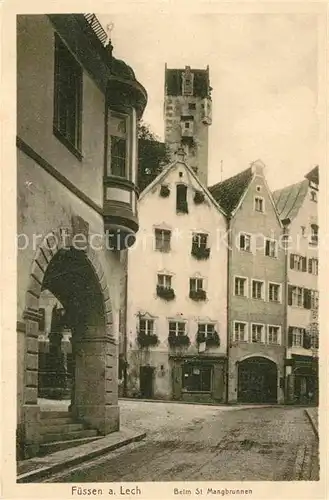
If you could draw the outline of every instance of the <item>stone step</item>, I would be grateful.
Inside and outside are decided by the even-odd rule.
[[[39,427],[40,433],[41,435],[50,434],[67,434],[74,431],[84,430],[84,428],[83,424],[70,422],[71,423],[61,423],[60,420],[62,419],[58,419],[59,423],[58,423],[54,425],[49,424],[49,421],[45,420],[43,424]]]
[[[77,439],[61,441],[50,443],[44,443],[40,445],[38,456],[43,456],[59,451],[63,450],[88,443],[94,441],[103,437],[104,436],[97,436],[93,437],[88,437]]]
[[[41,429],[45,426],[54,426],[68,424],[73,424],[77,422],[71,417],[65,417],[63,418],[42,418],[40,421],[40,429]]]
[[[70,412],[68,411],[55,411],[51,410],[49,411],[45,410],[40,412],[40,417],[41,419],[64,418],[72,418],[72,416]]]
[[[41,442],[44,443],[50,443],[58,441],[76,440],[80,438],[95,437],[97,436],[97,431],[95,430],[81,429],[83,430],[74,431],[66,433],[49,433],[43,434],[41,436]]]

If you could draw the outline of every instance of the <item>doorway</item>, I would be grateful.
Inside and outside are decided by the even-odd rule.
[[[277,366],[273,361],[260,357],[251,357],[239,363],[238,372],[238,401],[245,403],[277,403]]]
[[[141,398],[150,399],[152,399],[154,395],[153,387],[154,377],[154,367],[148,366],[143,366],[141,367],[140,368],[140,392]]]

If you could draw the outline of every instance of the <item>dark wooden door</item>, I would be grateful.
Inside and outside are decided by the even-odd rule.
[[[147,366],[143,366],[141,367],[140,368],[140,393],[142,398],[148,399],[152,399],[153,397],[153,385],[154,371],[154,367]]]

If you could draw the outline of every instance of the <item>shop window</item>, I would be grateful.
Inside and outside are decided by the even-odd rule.
[[[194,364],[183,365],[182,374],[182,386],[186,391],[191,392],[210,392],[211,390],[212,366],[205,366]]]
[[[81,154],[79,153],[81,149],[82,107],[82,71],[81,67],[77,61],[60,38],[56,34],[55,41],[55,71],[54,94],[54,132],[59,139],[75,154],[81,159]]]

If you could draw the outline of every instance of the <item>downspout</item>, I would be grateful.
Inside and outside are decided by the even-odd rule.
[[[231,259],[231,248],[230,250],[231,243],[230,224],[231,220],[229,214],[227,217],[227,268],[226,272],[227,286],[227,293],[226,316],[227,343],[226,354],[226,390],[225,401],[228,405],[229,397],[229,369],[230,347],[230,303],[231,281],[230,277]]]
[[[284,293],[282,298],[284,306],[284,319],[283,323],[284,333],[284,379],[284,399],[285,403],[288,403],[289,397],[288,377],[286,374],[287,370],[285,360],[287,359],[288,343],[288,242],[285,238],[289,236],[289,219],[283,221],[283,232],[284,238],[283,240],[285,245],[284,250],[285,254],[284,265]]]
[[[123,351],[124,357],[123,380],[123,397],[127,397],[127,368],[128,364],[127,355],[127,325],[128,313],[127,309],[128,305],[128,251],[130,250],[126,250],[127,252],[125,263],[125,290],[124,309],[125,307],[124,314],[124,334]]]

